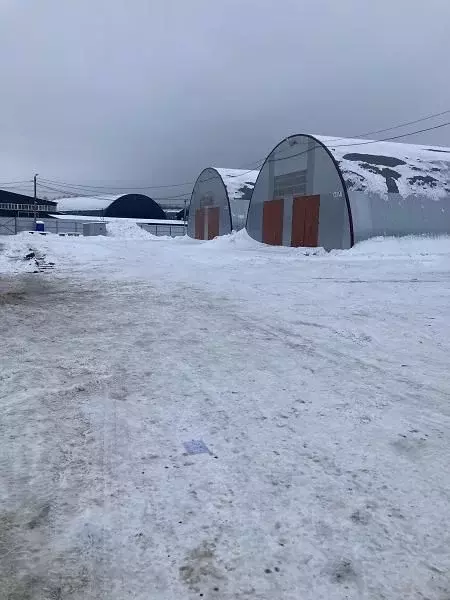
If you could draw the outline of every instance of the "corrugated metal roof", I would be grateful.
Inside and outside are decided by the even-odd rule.
[[[437,200],[450,194],[450,148],[433,146],[369,140],[339,138],[324,136],[313,136],[327,146],[339,165],[349,191],[372,191],[387,197],[387,193],[398,193],[402,196],[419,195],[428,197]]]

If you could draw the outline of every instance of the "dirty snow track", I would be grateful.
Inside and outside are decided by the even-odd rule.
[[[450,596],[450,542],[447,523],[450,512],[450,478],[447,465],[450,448],[450,315],[449,240],[372,241],[346,254],[305,256],[298,251],[260,247],[241,234],[205,244],[180,240],[47,238],[32,242],[55,268],[34,274],[21,261],[29,242],[24,235],[6,240],[0,259],[1,344],[0,349],[0,599],[104,600],[279,599],[444,599]],[[202,439],[211,453],[187,455],[183,442]]]

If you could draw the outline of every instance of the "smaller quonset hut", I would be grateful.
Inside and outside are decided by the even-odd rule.
[[[122,195],[109,195],[90,197],[73,197],[57,199],[57,209],[58,213],[88,216],[119,217],[126,218],[153,219],[166,219],[166,215],[162,209],[154,200],[147,196],[142,194],[126,194]]]
[[[301,246],[321,246],[327,249],[349,248],[356,242],[376,236],[398,236],[416,234],[450,234],[450,148],[357,139],[334,138],[301,134],[287,137],[270,153],[262,167],[253,192],[247,218],[247,231],[255,240],[274,245]]]
[[[257,177],[259,172],[233,169],[206,168],[200,174],[194,186],[189,207],[189,214],[187,231],[189,236],[198,239],[212,239],[217,236],[231,233],[231,231],[242,229],[245,225],[249,203]]]

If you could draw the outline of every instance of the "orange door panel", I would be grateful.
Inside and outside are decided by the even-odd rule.
[[[305,246],[305,230],[306,206],[305,197],[295,197],[293,201],[292,214],[291,246],[296,247]]]
[[[272,245],[282,245],[283,231],[284,199],[278,199],[264,202],[263,207],[263,242]]]
[[[204,239],[205,221],[205,211],[203,208],[199,208],[196,210],[195,217],[195,239]]]
[[[306,216],[305,223],[305,246],[312,247],[317,247],[318,243],[319,227],[319,219],[320,197],[321,196],[316,195],[312,196],[308,196],[305,215]]]
[[[315,247],[318,245],[319,221],[320,195],[307,196],[295,197],[293,201],[291,242],[291,246],[296,247],[300,246],[311,247]]]
[[[215,237],[219,236],[220,208],[219,207],[212,207],[207,209],[208,234],[208,240],[214,239]]]

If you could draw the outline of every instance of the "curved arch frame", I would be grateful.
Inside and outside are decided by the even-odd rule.
[[[331,159],[333,164],[336,169],[343,188],[348,215],[349,222],[350,242],[350,247],[354,246],[354,231],[352,213],[346,184],[343,175],[337,162],[331,151],[324,143],[317,139],[314,135],[302,133],[292,135],[288,136],[278,143],[267,156],[260,168],[259,174],[255,183],[254,190],[256,189],[258,181],[269,158],[279,146],[293,138],[300,137],[305,137],[314,140],[317,146],[319,146],[323,148]],[[253,192],[252,194],[246,220],[246,229],[247,229],[249,214],[253,199]],[[306,149],[302,154],[310,151],[310,149]],[[294,155],[285,158],[292,158],[296,155]]]

